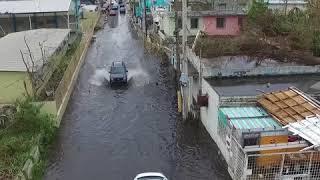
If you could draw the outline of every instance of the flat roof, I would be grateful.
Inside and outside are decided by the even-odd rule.
[[[34,29],[36,30],[31,30],[13,33],[7,35],[0,39],[0,53],[1,57],[0,66],[0,71],[26,71],[26,67],[22,59],[20,50],[24,55],[24,57],[30,68],[31,66],[31,60],[29,56],[29,52],[24,39],[25,38],[27,43],[29,47],[34,60],[35,66],[39,68],[42,66],[42,55],[41,46],[46,58],[52,56],[65,41],[67,41],[70,31],[70,29]]]
[[[268,93],[279,90],[285,90],[292,86],[296,87],[306,93],[314,95],[320,95],[320,75],[289,75],[285,76],[278,76],[252,77],[216,78],[207,78],[206,80],[218,94],[220,96],[228,97],[233,96],[255,96],[259,95],[263,93]]]
[[[302,5],[306,5],[307,3],[306,1],[302,0],[289,0],[286,2],[282,0],[266,0],[264,1],[271,5],[276,4],[285,5],[287,3],[289,5],[293,5],[291,4],[296,5],[300,4]]]
[[[243,129],[241,130],[248,129],[267,129],[265,128],[281,129],[281,126],[277,123],[278,122],[271,117],[270,117],[266,111],[259,107],[255,106],[250,106],[246,107],[223,107],[219,108],[221,114],[222,113],[223,113],[231,124],[232,125],[237,129]]]
[[[15,14],[31,13],[52,12],[68,12],[70,7],[71,3],[72,0],[18,0],[16,1],[0,1],[0,14],[12,13]]]

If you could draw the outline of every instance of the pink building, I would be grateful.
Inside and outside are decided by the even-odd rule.
[[[242,23],[244,16],[242,15],[224,15],[222,16],[207,16],[203,17],[203,31],[207,33],[208,35],[217,36],[235,36],[240,35],[242,24]]]

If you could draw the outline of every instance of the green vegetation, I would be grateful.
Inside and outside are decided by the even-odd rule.
[[[298,9],[293,9],[288,12],[273,11],[268,8],[267,3],[261,0],[255,0],[248,14],[248,30],[252,29],[263,37],[269,38],[269,39],[278,44],[282,48],[290,50],[307,51],[315,50],[315,46],[319,46],[315,40],[316,39],[316,35],[315,31],[320,28],[320,24],[317,19],[319,18],[316,13],[316,9],[320,10],[320,8],[318,7],[309,6],[308,10],[304,12]],[[314,53],[315,55],[318,53]]]
[[[320,64],[320,59],[314,56],[320,57],[320,1],[315,1],[309,0],[309,6],[305,12],[298,9],[293,9],[289,11],[280,11],[268,9],[268,5],[262,0],[255,0],[252,4],[247,17],[243,24],[243,31],[240,36],[234,37],[204,37],[198,39],[195,52],[205,58],[209,58],[227,55],[244,55],[276,59],[280,61],[284,61],[288,60],[311,65]]]
[[[53,139],[55,132],[53,117],[40,111],[41,105],[32,103],[32,99],[27,98],[20,100],[18,100],[15,104],[18,110],[14,117],[14,123],[6,129],[0,130],[0,179],[10,179],[16,175],[22,168],[25,162],[29,158],[29,154],[33,146],[39,145],[41,154],[40,161],[44,161],[47,150]],[[45,171],[43,169],[38,171]]]
[[[57,61],[60,62],[57,66],[51,77],[46,85],[46,86],[40,95],[41,99],[52,100],[55,98],[51,96],[47,97],[45,91],[51,91],[55,92],[59,85],[59,84],[63,77],[71,61],[75,59],[78,60],[83,51],[86,42],[86,34],[90,32],[96,21],[98,17],[98,13],[89,12],[85,14],[85,19],[81,20],[81,28],[82,32],[74,35],[78,37],[76,39],[68,49],[65,55],[58,58],[62,58],[61,59]]]
[[[27,159],[29,159],[31,150],[34,146],[38,146],[40,151],[40,159],[38,163],[36,163],[33,169],[34,172],[33,179],[42,179],[46,166],[49,146],[51,145],[54,138],[56,129],[55,124],[55,116],[43,112],[47,110],[54,113],[55,109],[55,103],[50,102],[38,103],[34,103],[34,100],[39,100],[36,98],[27,97],[16,101],[15,106],[17,107],[17,111],[12,118],[12,123],[5,128],[0,130],[0,179],[11,179],[21,171]],[[66,53],[63,57],[55,57],[58,58],[62,58],[48,83],[46,88],[51,87],[56,88],[61,80],[65,72],[71,61],[79,59],[87,40],[88,34],[92,29],[95,22],[98,17],[98,13],[86,13],[86,19],[82,20],[81,28],[84,36],[80,36],[68,49]],[[9,73],[8,76],[0,76],[5,79],[0,79],[6,85],[8,79],[12,78],[11,82],[23,81],[26,74],[13,76]],[[3,91],[3,94],[13,94],[8,92]],[[24,91],[23,83],[19,83],[23,85],[19,89],[20,91],[23,87]],[[44,107],[44,103],[48,103]]]

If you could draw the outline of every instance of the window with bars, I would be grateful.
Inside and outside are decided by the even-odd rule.
[[[224,28],[225,26],[225,18],[223,17],[218,17],[216,20],[216,27],[219,28]]]

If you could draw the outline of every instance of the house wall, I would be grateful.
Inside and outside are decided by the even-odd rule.
[[[198,31],[203,29],[204,25],[203,21],[203,17],[188,17],[187,23],[188,33],[189,36],[197,36],[195,35],[199,32]],[[191,19],[194,18],[198,18],[198,28],[191,28]]]
[[[28,87],[29,92],[31,92],[31,86],[28,79],[27,80],[27,76],[25,72],[0,72],[0,85],[1,83],[0,90],[0,103],[2,104],[6,103],[10,103],[14,102],[17,98],[21,97],[25,92],[24,83],[22,82],[26,81],[27,89]]]
[[[166,36],[174,36],[175,24],[175,18],[167,15],[164,15],[160,20],[159,25],[160,23],[160,30],[163,30]]]
[[[46,14],[40,14],[42,13],[34,15],[35,14],[30,14],[30,18],[29,20],[29,15],[25,14],[26,15],[22,15],[16,16],[16,30],[17,32],[21,31],[30,30],[30,21],[29,21],[31,18],[31,28],[33,29],[46,28],[68,28],[67,16],[62,14],[58,15],[56,20],[55,17],[54,13]],[[1,16],[0,14],[0,25],[5,33],[6,34],[13,32],[14,32],[14,23],[12,17],[8,16]],[[75,16],[70,16],[70,22],[75,22]],[[4,35],[0,27],[0,37]],[[76,26],[74,26],[73,29],[76,29]],[[56,21],[57,19],[57,23],[56,25]]]
[[[211,16],[206,16],[208,17],[203,17],[204,31],[209,35],[229,35],[233,36],[241,34],[240,33],[240,27],[238,21],[238,16],[225,16],[225,27],[223,28],[217,28],[216,25],[217,17]]]
[[[174,16],[168,15],[163,15],[159,22],[160,26],[160,30],[163,30],[167,36],[174,36],[175,26],[175,20]],[[193,17],[188,17],[187,23],[188,31],[188,35],[191,36],[196,36],[199,30],[202,30],[204,26],[203,19],[202,17],[197,17],[198,19],[198,28],[191,28],[191,18]],[[182,31],[179,32],[180,36],[182,36]]]
[[[201,120],[206,129],[212,138],[218,146],[222,154],[226,160],[228,159],[227,148],[225,144],[223,142],[218,134],[218,115],[219,103],[220,99],[219,96],[210,85],[207,81],[203,80],[202,85],[202,90],[204,94],[208,94],[209,97],[208,102],[208,107],[202,107],[200,108]]]
[[[288,4],[287,7],[287,12],[288,12],[293,9],[296,8],[297,8],[303,11],[307,9],[307,5],[305,4]],[[271,2],[268,6],[270,9],[284,11],[285,9],[285,5],[283,4],[276,4],[278,3],[271,4]]]

